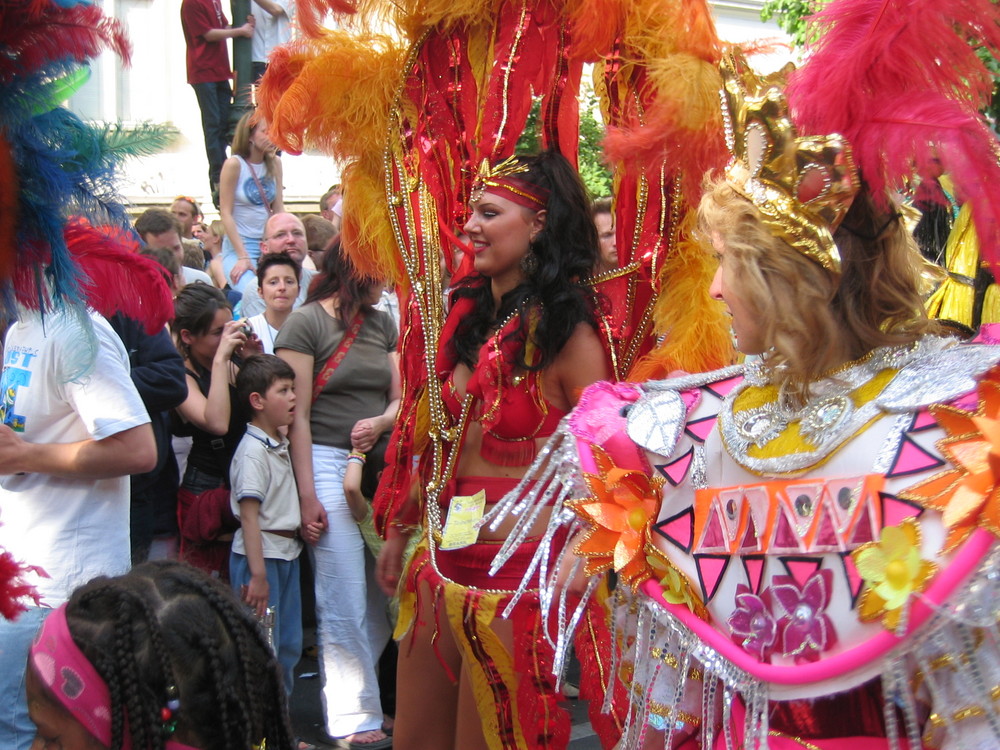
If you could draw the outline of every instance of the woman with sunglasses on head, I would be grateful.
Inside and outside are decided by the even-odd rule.
[[[223,271],[233,289],[242,293],[246,284],[253,282],[256,264],[260,254],[260,245],[268,217],[284,211],[281,161],[274,145],[268,137],[266,123],[259,119],[254,111],[243,114],[236,126],[232,146],[232,155],[223,164],[220,181],[220,215],[225,228],[222,250]]]
[[[422,496],[391,519],[378,570],[384,589],[393,593],[399,584],[410,631],[400,642],[395,748],[493,748],[502,734],[505,747],[556,747],[568,743],[569,716],[556,705],[560,697],[543,665],[551,662],[551,652],[540,633],[537,603],[527,596],[516,606],[510,622],[498,619],[524,570],[493,580],[487,570],[511,525],[462,536],[458,527],[472,525],[521,479],[540,447],[577,400],[583,387],[611,373],[596,328],[592,296],[584,283],[598,256],[597,238],[583,184],[567,160],[553,151],[538,156],[513,158],[486,169],[473,189],[465,231],[471,244],[474,272],[455,283],[436,361],[448,438],[448,470],[436,475],[427,450],[413,482]],[[405,573],[401,569],[403,548],[417,524],[426,527],[427,535]],[[537,545],[527,541],[517,555],[517,563],[530,559]]]
[[[305,303],[287,317],[274,343],[274,352],[293,367],[299,399],[290,431],[291,457],[299,494],[305,541],[310,543],[316,590],[317,634],[323,682],[324,726],[335,746],[378,750],[393,744],[382,728],[384,718],[376,671],[377,660],[391,637],[387,600],[374,581],[374,564],[344,494],[344,475],[349,461],[365,463],[383,432],[390,430],[398,408],[400,392],[396,326],[388,315],[371,307],[379,301],[383,285],[380,281],[359,276],[335,240],[324,256],[321,272],[312,283]]]

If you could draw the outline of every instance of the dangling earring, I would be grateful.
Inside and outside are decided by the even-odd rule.
[[[538,259],[536,254],[529,251],[520,261],[519,265],[523,273],[528,276],[534,275],[538,268]]]

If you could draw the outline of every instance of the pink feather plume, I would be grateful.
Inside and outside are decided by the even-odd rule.
[[[1000,262],[1000,196],[989,187],[1000,184],[996,140],[979,111],[989,100],[994,84],[992,75],[979,58],[970,39],[994,52],[1000,51],[1000,8],[991,0],[833,0],[813,19],[825,30],[804,66],[792,74],[787,94],[800,134],[841,133],[853,146],[855,161],[876,197],[901,188],[912,174],[928,175],[932,158],[938,158],[953,178],[960,194],[970,200],[984,258],[993,263]]]

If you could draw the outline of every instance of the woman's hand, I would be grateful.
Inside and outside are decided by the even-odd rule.
[[[360,420],[355,424],[351,432],[351,442],[355,450],[366,453],[372,449],[385,429],[382,417],[373,417]]]
[[[389,533],[377,559],[375,573],[376,581],[382,590],[387,596],[391,597],[396,595],[402,571],[403,556],[409,537],[390,527]]]
[[[244,258],[239,258],[230,273],[230,281],[234,287],[245,272],[253,270],[253,264],[249,257]]]
[[[216,360],[220,359],[227,362],[230,361],[234,353],[247,342],[247,336],[244,331],[244,324],[242,321],[235,320],[225,323],[216,355]]]

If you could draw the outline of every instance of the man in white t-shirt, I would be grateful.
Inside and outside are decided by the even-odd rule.
[[[269,56],[274,48],[289,41],[291,37],[291,21],[294,14],[294,2],[290,0],[253,0],[250,9],[256,23],[252,39],[252,79],[257,83],[266,70]]]
[[[32,607],[12,623],[0,618],[0,746],[6,750],[28,750],[36,732],[28,717],[24,688],[25,659],[35,631],[47,613],[64,602],[74,588],[99,575],[118,575],[130,567],[129,518],[129,475],[149,471],[156,465],[156,446],[147,411],[129,376],[129,360],[123,344],[105,320],[96,314],[81,319],[69,313],[49,312],[43,317],[29,313],[7,331],[0,388],[0,543],[17,560],[43,570],[48,577],[31,574],[28,580],[41,596],[41,607]]]

